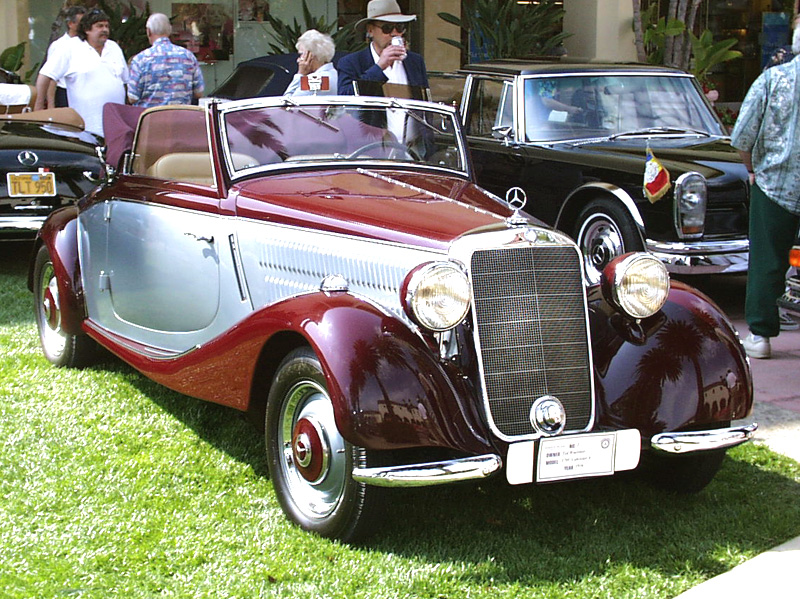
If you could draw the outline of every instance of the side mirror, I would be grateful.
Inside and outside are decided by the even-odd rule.
[[[513,137],[512,133],[512,125],[498,125],[492,127],[493,137],[497,138],[501,138],[504,146],[510,146]]]

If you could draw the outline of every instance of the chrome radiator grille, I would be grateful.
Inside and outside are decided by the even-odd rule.
[[[580,273],[581,264],[576,249],[566,246],[536,246],[477,251],[471,257],[471,271],[474,299],[474,315],[489,415],[496,430],[506,438],[534,435],[535,431],[528,417],[534,400],[544,395],[553,395],[561,401],[567,413],[566,431],[584,430],[589,426],[592,416],[592,375],[589,355],[585,300]]]

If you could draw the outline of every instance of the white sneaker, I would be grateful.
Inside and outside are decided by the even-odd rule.
[[[767,359],[771,357],[771,347],[769,337],[764,337],[750,333],[742,342],[747,355],[752,358],[759,359]]]
[[[800,329],[800,324],[789,315],[781,310],[779,313],[780,326],[780,330],[787,331],[792,331]]]

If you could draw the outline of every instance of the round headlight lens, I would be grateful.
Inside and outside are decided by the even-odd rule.
[[[643,253],[637,253],[625,257],[609,265],[613,273],[612,292],[615,303],[626,313],[635,318],[646,318],[658,312],[664,304],[668,296],[670,285],[669,275],[663,263],[653,256]]]
[[[470,303],[470,286],[466,275],[453,263],[440,262],[427,264],[413,273],[407,285],[406,304],[416,322],[425,328],[435,331],[445,331],[458,325],[466,316]]]

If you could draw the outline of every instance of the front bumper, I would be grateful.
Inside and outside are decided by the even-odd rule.
[[[662,242],[648,239],[646,243],[647,249],[664,263],[670,273],[699,275],[706,274],[728,274],[743,273],[747,271],[749,262],[749,239],[727,241],[709,242],[705,241],[701,242]]]
[[[40,216],[0,216],[0,237],[18,237],[24,234],[33,237],[43,224],[48,215],[42,215]]]
[[[497,455],[491,453],[486,455],[436,462],[387,467],[369,468],[354,468],[353,477],[356,481],[376,486],[393,487],[409,487],[426,486],[487,478],[502,468],[502,459]]]
[[[751,439],[758,427],[756,422],[748,425],[703,431],[671,432],[662,433],[655,435],[651,438],[651,448],[659,453],[673,455],[684,455],[698,452],[730,448],[746,442]]]
[[[488,478],[504,466],[501,457],[495,454],[486,455],[457,459],[408,465],[368,468],[355,468],[353,472],[354,480],[366,484],[385,487],[412,487],[427,486]],[[677,432],[660,433],[651,438],[651,448],[658,453],[673,455],[684,455],[705,451],[726,449],[745,443],[751,439],[758,427],[756,422],[748,425],[703,431]],[[638,461],[638,449],[636,455],[637,459],[627,464],[618,464],[617,470],[633,469]],[[531,480],[526,482],[532,482],[533,471],[531,467]],[[531,460],[534,454],[530,450]]]

